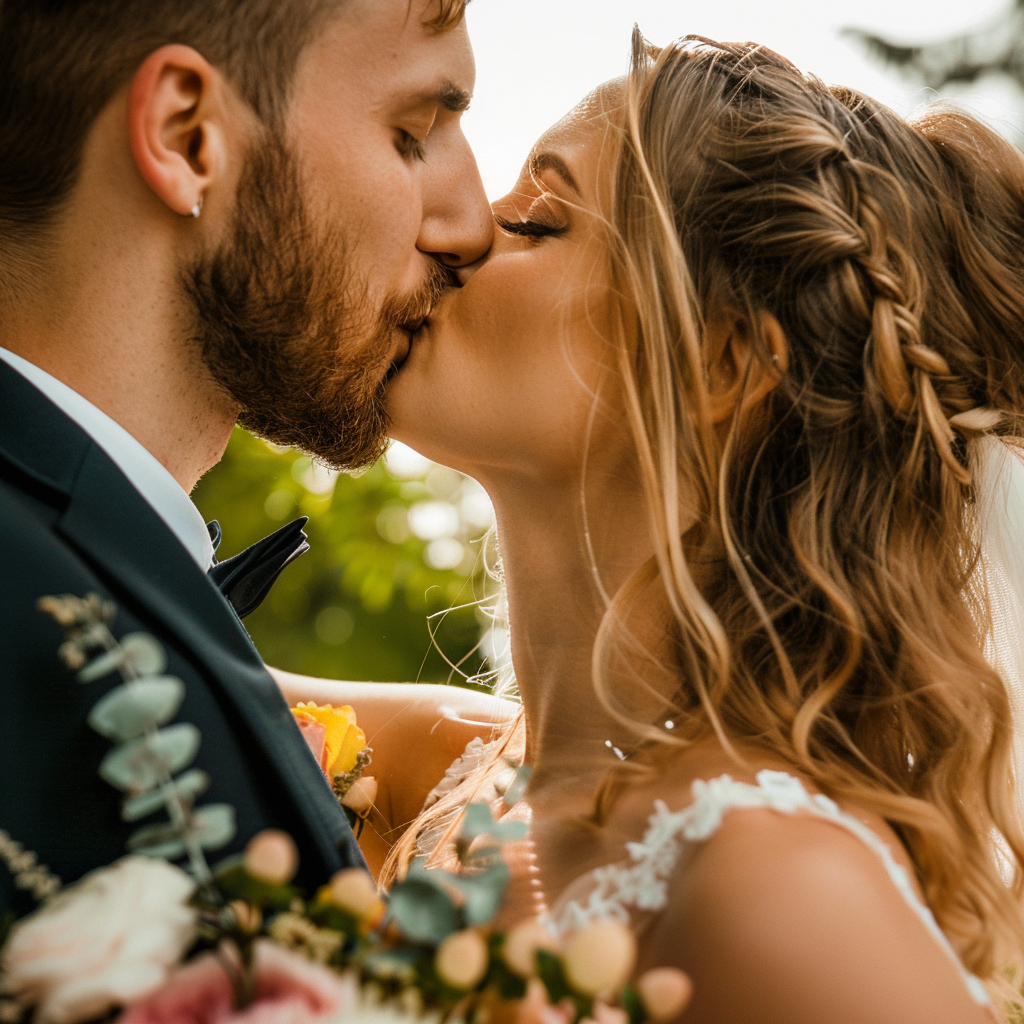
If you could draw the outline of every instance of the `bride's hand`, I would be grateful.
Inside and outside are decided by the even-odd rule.
[[[519,713],[519,705],[485,694],[458,687],[429,684],[354,682],[314,679],[270,668],[271,673],[290,706],[312,701],[318,704],[351,705],[373,751],[372,765],[368,772],[379,784],[368,825],[363,831],[359,844],[373,874],[377,876],[392,845],[399,839],[406,826],[418,815],[428,794],[474,738],[489,739],[495,727],[503,725]]]

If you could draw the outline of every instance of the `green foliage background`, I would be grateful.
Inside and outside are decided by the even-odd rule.
[[[308,675],[356,680],[461,682],[487,668],[477,650],[490,625],[486,614],[472,605],[487,592],[481,552],[489,507],[478,485],[454,472],[425,462],[405,448],[403,465],[394,468],[395,451],[360,478],[330,474],[296,452],[278,450],[237,428],[222,462],[202,480],[193,497],[207,519],[219,519],[225,536],[218,555],[227,558],[300,515],[310,516],[307,530],[312,550],[287,568],[260,609],[245,621],[267,664]],[[456,568],[441,568],[459,555],[459,544],[464,555]],[[431,627],[444,656],[431,644]],[[456,673],[448,662],[463,663]]]

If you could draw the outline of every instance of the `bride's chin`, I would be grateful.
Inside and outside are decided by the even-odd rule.
[[[385,401],[385,408],[390,422],[389,433],[391,438],[408,446],[435,462],[446,462],[447,446],[442,444],[440,435],[444,425],[439,419],[436,406],[431,400],[431,391],[419,380],[415,380],[410,368],[401,367],[388,382]]]

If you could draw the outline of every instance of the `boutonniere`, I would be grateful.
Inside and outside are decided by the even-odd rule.
[[[367,745],[365,733],[358,727],[356,713],[351,706],[318,705],[311,703],[301,703],[291,709],[304,739],[353,826],[358,837],[376,799],[378,787],[376,779],[364,774],[372,759],[372,751]]]

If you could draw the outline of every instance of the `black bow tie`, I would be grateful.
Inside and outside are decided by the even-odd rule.
[[[303,529],[309,517],[301,517],[236,555],[215,564],[209,571],[210,577],[241,618],[248,616],[258,608],[283,570],[310,548]],[[207,525],[215,552],[219,546],[222,535],[220,524],[214,521]]]

